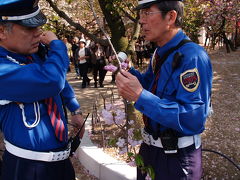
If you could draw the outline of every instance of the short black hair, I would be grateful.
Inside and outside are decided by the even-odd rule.
[[[177,12],[177,17],[175,23],[175,24],[177,27],[181,27],[183,22],[184,6],[184,4],[180,1],[163,1],[159,3],[157,3],[157,5],[158,7],[161,12],[161,13],[163,17],[164,18],[169,11],[174,10]]]
[[[0,26],[4,26],[7,30],[7,31],[11,31],[12,29],[12,27],[13,23],[8,21],[3,21],[1,22],[0,20]]]

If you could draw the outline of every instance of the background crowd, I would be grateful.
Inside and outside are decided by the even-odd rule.
[[[71,37],[66,37],[62,38],[68,49],[68,54],[74,69],[76,75],[75,79],[82,80],[81,88],[85,88],[90,85],[90,81],[93,80],[94,82],[94,87],[96,88],[100,87],[104,87],[104,80],[107,72],[104,68],[107,64],[112,62],[111,56],[114,54],[110,46],[104,46],[91,40],[83,35]],[[134,59],[134,63],[139,67],[143,66],[144,62],[148,61],[153,53],[155,47],[154,43],[149,42],[142,37],[139,37],[135,45],[135,49],[136,55]],[[116,82],[115,81],[115,75],[113,72],[112,77],[112,83]],[[89,74],[92,74],[93,79],[89,78]],[[69,72],[71,69],[69,66]]]

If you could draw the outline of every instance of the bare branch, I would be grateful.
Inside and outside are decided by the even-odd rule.
[[[96,37],[96,36],[90,33],[89,32],[89,31],[78,23],[75,22],[70,18],[69,17],[66,13],[60,10],[55,3],[51,0],[46,0],[53,9],[59,16],[67,21],[70,25],[74,27],[88,37],[96,42],[100,43],[100,44],[105,46],[109,43],[107,41]]]
[[[93,4],[93,0],[88,0],[90,5],[90,7],[93,13],[95,19],[99,27],[108,41],[114,53],[114,54],[116,57],[118,63],[118,67],[120,71],[122,70],[121,65],[121,63],[119,59],[116,51],[109,37],[109,36],[105,31],[100,23],[99,19],[96,14]]]

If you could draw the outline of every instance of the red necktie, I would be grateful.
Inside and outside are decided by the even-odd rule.
[[[54,98],[49,98],[45,100],[46,105],[47,103],[48,110],[48,114],[50,117],[52,126],[54,129],[56,137],[61,141],[66,141],[66,137],[65,128],[64,124],[61,118],[61,116],[58,110],[57,111],[57,106],[53,99]],[[32,57],[30,56],[25,57],[27,58],[28,62],[25,64],[29,64],[33,63]]]
[[[55,133],[56,137],[61,141],[66,141],[66,136],[65,127],[63,121],[62,121],[60,113],[57,108],[57,104],[54,102],[53,98],[49,98],[44,101],[46,102],[48,109],[48,113],[50,117],[52,126],[53,126]]]
[[[157,62],[153,62],[151,63],[155,64],[155,68],[153,69],[155,76],[151,91],[154,94],[156,94],[157,87],[159,76],[160,78],[160,70],[163,63],[163,62],[157,53],[156,51],[154,54],[154,59],[152,60]],[[146,128],[148,125],[148,118],[147,116],[143,114],[143,121]]]

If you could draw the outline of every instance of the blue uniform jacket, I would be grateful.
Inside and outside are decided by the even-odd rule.
[[[191,42],[184,45],[177,50],[170,54],[164,63],[161,68],[156,95],[152,94],[151,91],[155,76],[153,72],[152,63],[152,59],[146,72],[142,74],[133,68],[128,71],[136,76],[144,88],[139,98],[135,103],[135,108],[150,118],[149,125],[156,131],[160,130],[161,132],[167,128],[171,128],[177,131],[179,136],[193,135],[201,133],[204,129],[204,125],[209,111],[212,82],[212,68],[209,57],[202,47],[192,42]],[[156,52],[160,57],[169,49],[177,45],[182,39],[190,39],[180,30],[175,36],[175,37],[162,47],[158,47]],[[172,73],[172,65],[173,57],[176,52],[179,52],[183,55],[182,60],[178,68]],[[196,83],[192,85],[195,89],[190,89],[192,83]],[[160,97],[162,94],[162,100]],[[164,86],[166,87],[164,91]]]
[[[59,40],[55,40],[50,43],[50,49],[45,61],[41,60],[40,57],[35,54],[32,55],[34,63],[23,65],[27,63],[26,56],[13,53],[1,47],[0,48],[0,100],[6,100],[11,102],[4,105],[0,105],[0,126],[6,140],[19,147],[36,151],[47,151],[65,146],[67,142],[61,142],[57,140],[47,112],[47,106],[43,100],[50,97],[54,97],[67,131],[67,125],[62,106],[62,101],[60,96],[60,92],[69,111],[73,111],[80,107],[76,99],[72,88],[66,81],[66,74],[69,64],[69,60],[65,44]],[[18,103],[22,103],[24,106],[24,110],[27,124],[32,124],[37,118],[41,118],[39,124],[33,128],[29,128],[24,125],[22,111]]]

